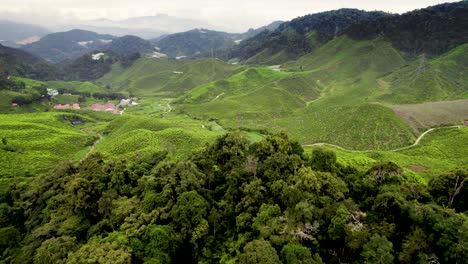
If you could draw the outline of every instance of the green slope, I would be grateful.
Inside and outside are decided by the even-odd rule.
[[[456,48],[441,56],[434,59],[430,59],[423,55],[408,65],[399,69],[388,76],[382,79],[387,89],[386,93],[378,99],[394,103],[414,103],[430,101],[451,100],[455,99],[468,98],[468,43]]]
[[[117,91],[127,91],[142,96],[150,96],[161,95],[172,96],[177,95],[194,87],[202,84],[227,77],[238,71],[239,67],[228,64],[216,59],[186,60],[178,60],[163,58],[156,59],[154,58],[141,58],[130,67],[125,69],[119,64],[114,65],[111,71],[97,81],[100,84],[108,86]]]
[[[444,172],[458,168],[468,168],[468,149],[461,142],[468,142],[468,127],[459,128],[441,129],[429,134],[422,140],[418,146],[408,149],[396,152],[386,151],[362,151],[354,152],[332,148],[337,154],[339,162],[345,165],[352,165],[363,170],[369,169],[377,161],[385,161],[389,160],[394,162],[406,169],[406,173],[414,175],[424,181],[428,180],[433,176]],[[316,147],[307,147],[305,151],[309,151]]]
[[[131,157],[145,155],[167,150],[172,158],[186,157],[194,151],[200,149],[207,143],[213,140],[224,132],[212,130],[209,122],[204,122],[193,120],[187,117],[177,116],[162,118],[144,115],[132,115],[128,114],[117,118],[108,124],[105,130],[105,135],[102,141],[96,145],[96,150],[101,152],[110,157],[126,156]]]
[[[52,166],[60,161],[76,158],[76,153],[91,145],[95,138],[86,133],[79,131],[78,128],[71,126],[67,120],[77,115],[66,113],[33,113],[31,114],[0,114],[0,123],[1,137],[6,140],[7,145],[2,144],[0,147],[0,177],[17,177],[35,175],[37,172]],[[90,121],[90,119],[80,115],[80,119]]]
[[[229,128],[244,127],[258,129],[285,130],[303,143],[327,142],[360,149],[388,149],[409,144],[414,138],[409,128],[388,108],[372,103],[380,93],[377,78],[402,66],[405,62],[402,55],[383,39],[364,41],[355,41],[342,36],[330,42],[314,52],[283,66],[289,72],[271,73],[270,79],[260,74],[261,78],[243,78],[237,75],[222,81],[195,88],[186,95],[197,103],[191,103],[189,99],[181,108],[193,116],[219,118],[221,124]],[[225,92],[222,96],[213,101],[213,96]],[[206,97],[201,104],[196,99]],[[254,70],[248,69],[245,74]]]

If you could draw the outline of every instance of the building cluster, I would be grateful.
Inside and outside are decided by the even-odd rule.
[[[77,103],[73,103],[75,104],[58,104],[54,105],[53,109],[72,109],[77,110],[81,109],[80,105]]]

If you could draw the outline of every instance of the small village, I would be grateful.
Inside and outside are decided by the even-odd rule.
[[[110,113],[122,115],[125,111],[125,107],[129,107],[138,105],[137,101],[140,98],[134,97],[126,99],[121,99],[118,104],[112,103],[106,102],[108,103],[95,103],[88,106],[84,106],[77,103],[55,104],[53,105],[53,109],[60,110],[89,110],[106,112],[110,112]],[[57,91],[52,89],[48,89],[49,96],[54,97],[60,94]],[[68,93],[62,95],[72,95],[74,94]]]

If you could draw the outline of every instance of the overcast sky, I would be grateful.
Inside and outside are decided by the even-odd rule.
[[[307,14],[347,7],[357,8],[367,10],[378,10],[399,13],[445,2],[456,2],[454,1],[424,0],[0,0],[0,18],[12,18],[21,19],[25,22],[48,24],[72,22],[102,18],[113,19],[122,19],[130,17],[164,14],[177,17],[196,19],[205,21],[219,28],[232,31],[244,31],[251,27],[259,27],[275,20],[289,20],[295,17]]]

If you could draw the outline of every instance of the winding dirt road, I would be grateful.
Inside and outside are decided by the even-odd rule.
[[[435,130],[451,128],[460,128],[463,126],[457,125],[453,126],[449,126],[443,127],[431,128],[426,131],[420,135],[412,145],[392,150],[388,150],[395,152],[407,149],[412,148],[418,145],[423,138],[429,133]],[[320,146],[328,146],[347,151],[354,152],[367,151],[365,150],[355,150],[344,148],[340,146],[332,144],[320,142],[321,143],[302,145],[303,147]]]

